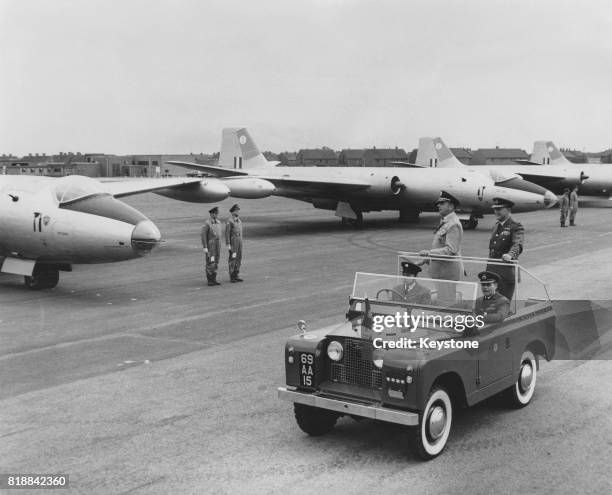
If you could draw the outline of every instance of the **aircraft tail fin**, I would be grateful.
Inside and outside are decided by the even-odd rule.
[[[224,128],[222,132],[222,141],[218,165],[221,167],[235,169],[259,169],[274,166],[275,162],[269,162],[260,151],[246,128]]]
[[[560,165],[571,163],[569,161],[555,145],[552,141],[536,141],[534,144],[533,153],[531,154],[530,161],[538,164],[547,165],[553,164]]]
[[[416,165],[423,167],[442,168],[456,168],[466,166],[459,161],[445,144],[440,137],[423,137],[419,139],[419,146],[416,159]]]

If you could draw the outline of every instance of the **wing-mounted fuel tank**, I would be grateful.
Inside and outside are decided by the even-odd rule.
[[[198,203],[209,203],[221,201],[230,196],[230,188],[222,181],[215,178],[208,178],[199,182],[186,184],[184,186],[154,191],[157,194],[173,199],[187,202]]]
[[[230,192],[230,196],[245,199],[258,199],[270,196],[275,191],[275,186],[267,180],[254,177],[235,177],[225,179],[223,182],[228,188]]]

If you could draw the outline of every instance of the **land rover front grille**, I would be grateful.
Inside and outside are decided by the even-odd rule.
[[[330,362],[330,379],[335,382],[363,386],[376,389],[382,389],[382,373],[374,367],[372,360],[372,345],[371,341],[351,338],[346,338],[343,343],[344,351],[342,360],[339,362]]]

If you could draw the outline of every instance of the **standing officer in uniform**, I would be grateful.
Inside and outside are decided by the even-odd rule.
[[[579,186],[575,185],[569,195],[569,216],[570,226],[576,226],[575,222],[575,218],[578,210],[578,198],[577,191]]]
[[[478,274],[478,278],[480,282],[483,295],[482,298],[477,299],[475,306],[475,314],[484,316],[485,323],[494,323],[503,321],[508,316],[510,308],[510,304],[509,300],[497,291],[499,280],[499,276],[495,273],[487,271],[483,271]]]
[[[220,253],[220,241],[222,233],[222,226],[218,218],[219,207],[215,207],[209,210],[210,219],[206,220],[202,228],[201,235],[202,244],[206,259],[206,268],[205,268],[208,286],[216,286],[221,284],[216,279]]]
[[[497,264],[491,264],[487,266],[487,271],[496,273],[500,277],[499,286],[499,292],[509,300],[511,300],[515,291],[516,275],[516,269],[511,263],[515,262],[523,251],[524,237],[524,229],[521,223],[515,221],[510,217],[511,209],[514,205],[511,201],[495,197],[493,207],[497,221],[491,235],[489,243],[489,258],[494,259],[498,259],[510,265],[504,266]]]
[[[457,257],[461,256],[461,246],[463,235],[463,228],[455,210],[459,203],[458,199],[442,190],[441,194],[435,203],[442,218],[439,225],[435,231],[431,250],[422,250],[419,254],[424,257],[429,256]],[[425,261],[430,263],[429,274],[430,278],[450,280],[460,280],[462,265],[459,259],[432,259]],[[444,304],[451,305],[456,302],[456,291],[455,284],[448,282],[441,282],[436,284],[438,293],[438,302]]]
[[[230,282],[234,283],[244,281],[239,277],[242,255],[242,222],[239,216],[240,207],[237,203],[230,208],[231,217],[228,220],[226,225],[225,236],[227,246],[229,250],[229,257],[228,261],[229,267]]]
[[[565,188],[562,196],[559,202],[560,208],[560,227],[566,227],[566,220],[568,215],[570,204],[569,192],[569,188]]]

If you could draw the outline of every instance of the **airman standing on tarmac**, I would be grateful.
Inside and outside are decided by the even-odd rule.
[[[560,207],[560,227],[567,227],[566,222],[569,210],[570,204],[569,192],[569,188],[565,188],[563,194],[560,199],[559,203]]]
[[[242,239],[243,225],[239,215],[240,208],[238,204],[234,204],[230,209],[231,216],[228,220],[226,225],[225,236],[227,246],[229,250],[229,257],[228,262],[229,268],[230,282],[234,283],[243,281],[243,279],[239,278],[239,273],[241,265],[242,255]]]
[[[578,210],[578,198],[577,191],[579,186],[575,185],[570,193],[569,198],[569,212],[570,210],[569,216],[570,226],[576,226],[575,222],[575,218]]]
[[[201,237],[203,249],[206,261],[205,270],[208,283],[208,286],[216,286],[221,284],[216,279],[220,253],[220,241],[222,233],[222,226],[218,218],[219,207],[215,207],[209,210],[210,219],[206,220],[202,228]]]

